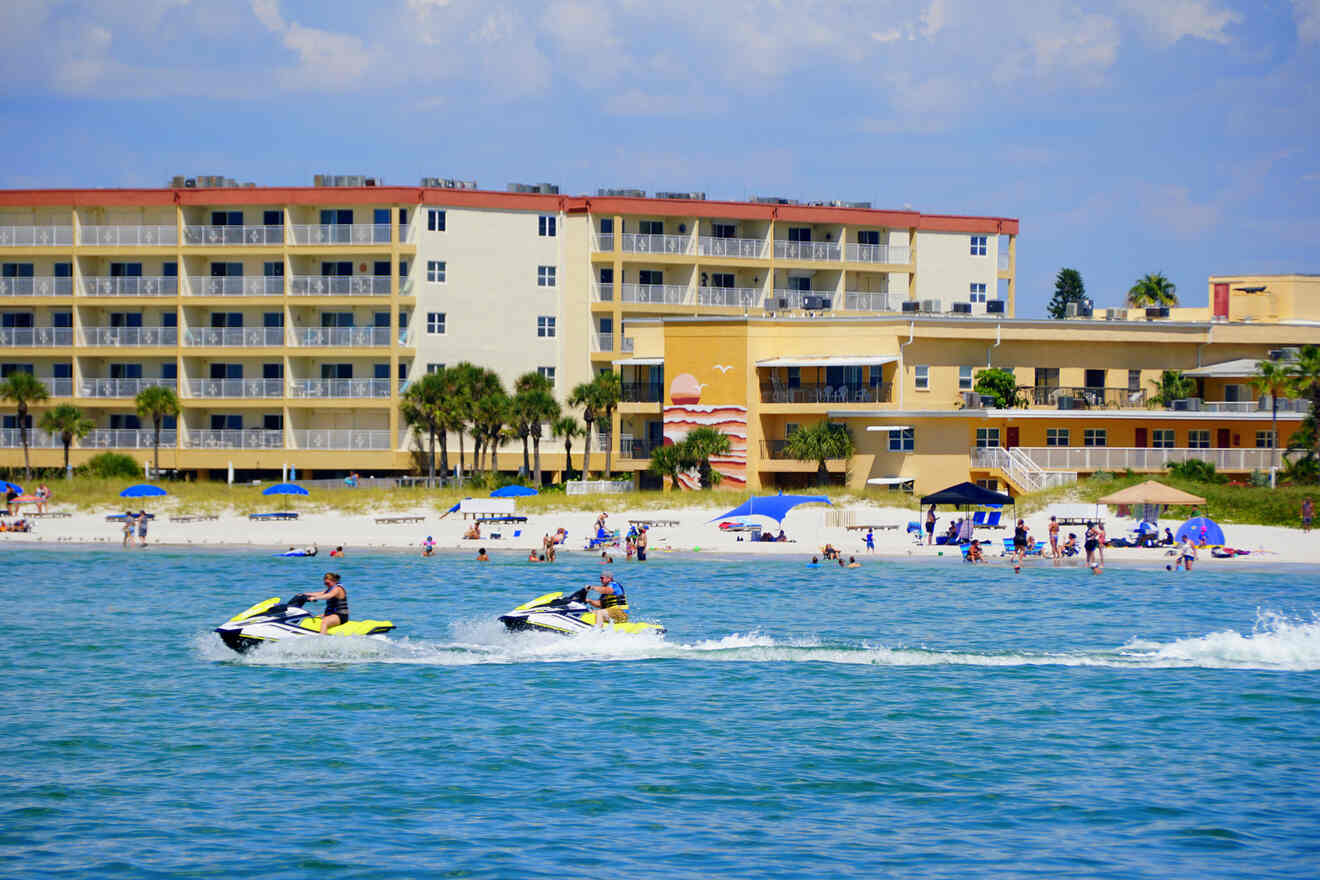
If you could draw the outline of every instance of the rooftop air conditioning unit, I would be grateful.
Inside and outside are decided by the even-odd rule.
[[[1070,395],[1056,397],[1058,410],[1072,410],[1077,408],[1077,399]]]
[[[779,197],[752,196],[750,202],[761,204],[788,205],[797,204],[796,200],[792,200],[785,198]]]
[[[1093,315],[1093,308],[1089,305],[1079,305],[1078,316],[1082,318],[1091,318]]]
[[[901,302],[901,311],[905,313],[913,313],[919,311],[921,304],[915,300],[905,300]]]
[[[1075,302],[1069,302],[1065,304],[1065,318],[1074,318],[1078,316],[1079,310],[1079,304]]]
[[[184,188],[186,177],[182,175],[176,175],[171,179],[170,188]]]
[[[956,314],[972,314],[972,304],[968,302],[955,302],[952,306],[952,311]]]
[[[921,312],[936,313],[940,311],[940,301],[935,299],[927,299],[921,301]]]
[[[973,409],[981,408],[981,395],[974,391],[964,391],[962,394],[964,408]]]
[[[1005,314],[1005,301],[1001,300],[988,300],[986,303],[986,314],[997,314],[1001,315]]]
[[[187,178],[184,183],[184,188],[197,188],[197,182],[195,178]]]
[[[1188,399],[1176,399],[1171,402],[1171,409],[1174,411],[1187,411],[1190,409]]]
[[[1154,306],[1145,308],[1145,316],[1149,319],[1168,318],[1170,314],[1169,308],[1164,306]]]
[[[1105,319],[1112,321],[1121,321],[1126,319],[1127,310],[1120,308],[1110,308],[1105,310]]]
[[[1268,351],[1268,359],[1272,361],[1279,361],[1284,359],[1285,354],[1283,349],[1272,349]]]
[[[1189,411],[1201,411],[1202,407],[1202,398],[1186,398],[1186,409]]]
[[[683,200],[690,200],[703,201],[707,199],[707,194],[704,192],[657,192],[654,197],[658,199]]]
[[[646,198],[645,190],[633,188],[601,188],[597,190],[597,196],[602,197],[617,197]]]

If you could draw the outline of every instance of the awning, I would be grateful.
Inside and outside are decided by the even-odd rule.
[[[1183,376],[1195,378],[1249,378],[1257,374],[1257,365],[1260,360],[1247,358],[1223,362],[1183,371]]]
[[[900,425],[893,425],[891,426],[869,426],[865,429],[870,432],[886,432],[888,433],[912,430],[912,426]]]
[[[891,477],[868,478],[867,485],[885,486],[900,485],[906,483],[912,482],[916,479],[913,477],[905,477],[897,476]]]
[[[635,357],[612,361],[615,366],[659,366],[663,365],[664,361],[663,357]]]
[[[871,356],[860,356],[830,356],[782,357],[757,362],[757,367],[818,367],[841,366],[879,366],[895,362],[899,359],[893,355]]]

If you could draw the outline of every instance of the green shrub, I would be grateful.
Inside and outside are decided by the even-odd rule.
[[[1093,481],[1100,482],[1110,482],[1114,480],[1114,474],[1106,471],[1101,470],[1096,472],[1089,478]]]
[[[142,466],[137,460],[126,454],[111,452],[103,452],[90,459],[79,471],[88,475],[104,479],[133,478],[142,476],[143,472]]]
[[[1168,465],[1170,476],[1197,482],[1212,483],[1223,483],[1227,481],[1225,477],[1217,473],[1215,466],[1212,462],[1196,459],[1190,459],[1182,462],[1175,462]]]
[[[1269,474],[1260,470],[1253,470],[1249,479],[1250,485],[1257,488],[1264,487],[1268,487],[1270,483],[1270,479]]]

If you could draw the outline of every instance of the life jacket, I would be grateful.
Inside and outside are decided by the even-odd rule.
[[[339,586],[343,589],[344,597],[330,597],[325,600],[324,616],[334,614],[344,618],[348,616],[349,610],[346,587],[345,589],[341,583]]]
[[[612,593],[601,593],[601,608],[605,609],[617,607],[626,610],[628,605],[625,593],[621,585],[616,581],[612,581],[609,585],[612,589]]]

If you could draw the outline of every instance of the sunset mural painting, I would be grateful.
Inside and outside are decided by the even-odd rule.
[[[682,373],[674,378],[669,387],[669,401],[664,408],[663,419],[664,445],[674,445],[681,442],[690,431],[698,427],[711,427],[728,436],[731,442],[730,455],[712,458],[712,469],[722,474],[721,486],[729,488],[743,488],[746,484],[747,456],[747,408],[743,405],[701,404],[702,392],[707,386],[690,373]],[[694,469],[680,474],[680,483],[687,489],[700,489],[700,479]]]

